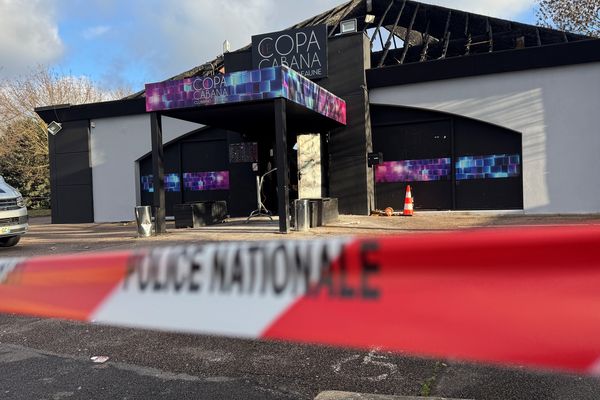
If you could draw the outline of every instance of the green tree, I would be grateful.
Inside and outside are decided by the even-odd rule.
[[[600,37],[600,0],[537,0],[538,6],[537,11],[538,23],[543,26],[587,35],[591,36]]]
[[[103,91],[93,82],[87,78],[63,74],[49,68],[40,66],[26,75],[11,79],[0,80],[0,173],[8,183],[20,190],[23,196],[30,199],[30,205],[34,208],[48,206],[50,193],[47,130],[47,126],[34,111],[36,107],[69,103],[79,104],[110,100],[124,97],[128,91],[122,89],[111,91]]]

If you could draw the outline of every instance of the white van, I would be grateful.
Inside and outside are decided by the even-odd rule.
[[[15,246],[19,241],[22,235],[26,233],[28,229],[28,215],[24,200],[20,193],[14,188],[7,184],[0,175],[0,247],[8,247]]]

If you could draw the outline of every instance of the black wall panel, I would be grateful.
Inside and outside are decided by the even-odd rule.
[[[247,50],[243,50],[225,53],[224,56],[224,65],[226,73],[248,70],[252,70],[252,53],[251,48]]]
[[[76,121],[63,123],[62,130],[55,135],[48,136],[54,141],[56,153],[89,152],[89,123],[88,119],[83,121]]]
[[[456,192],[456,209],[461,210],[514,209],[523,209],[522,190],[522,177],[512,178],[480,180],[457,181]]]
[[[91,185],[91,174],[89,170],[90,166],[88,152],[79,152],[77,153],[71,153],[55,154],[55,162],[56,168],[55,178],[59,186],[80,185]]]
[[[85,200],[91,196],[91,187],[88,185],[68,185],[61,186],[59,191],[52,195],[56,197],[56,205],[57,209],[52,208],[53,218],[53,223],[58,223],[62,224],[69,223],[84,223],[93,222],[93,203]],[[57,216],[56,221],[54,217],[55,210]]]
[[[450,119],[445,120],[428,122],[418,122],[379,127],[376,134],[373,139],[374,148],[385,148],[386,154],[385,161],[419,159],[449,157],[452,151],[451,140],[451,130]]]
[[[52,223],[86,223],[94,221],[93,204],[92,175],[89,150],[89,120],[63,122],[62,129],[55,135],[48,135],[50,170]]]
[[[367,153],[372,150],[371,135],[371,127],[366,85],[365,69],[370,68],[370,55],[368,38],[362,33],[343,35],[330,39],[328,43],[329,67],[329,77],[317,81],[317,83],[346,101],[347,113],[347,126],[330,132],[327,146],[329,150],[328,166],[329,196],[339,198],[339,213],[358,214],[367,214],[372,204],[372,186],[371,169],[367,167]]]
[[[464,118],[456,118],[454,122],[455,132],[455,145],[458,156],[478,154],[521,153],[521,134],[501,127]]]

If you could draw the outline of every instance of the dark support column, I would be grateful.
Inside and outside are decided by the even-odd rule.
[[[166,233],[165,206],[164,173],[164,158],[161,117],[159,113],[155,112],[151,114],[151,134],[152,156],[153,178],[154,193],[153,194],[153,205],[155,217],[155,230],[156,234],[162,234]]]
[[[284,98],[279,98],[275,100],[274,108],[275,116],[276,157],[278,193],[278,199],[279,229],[281,233],[289,233],[290,228],[289,213],[289,167],[287,159],[287,136],[286,113],[286,104]]]

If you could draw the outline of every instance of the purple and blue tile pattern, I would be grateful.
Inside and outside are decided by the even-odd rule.
[[[345,101],[334,95],[294,70],[284,67],[282,69],[282,97],[308,108],[345,125],[346,123],[346,105]]]
[[[451,158],[413,160],[405,160],[385,162],[377,166],[375,171],[377,183],[448,180],[451,176]],[[455,161],[455,174],[456,180],[484,179],[491,179],[519,177],[521,173],[521,156],[517,154],[497,154],[491,155],[462,156]]]
[[[247,101],[280,98],[285,98],[334,120],[342,124],[346,123],[346,102],[294,71],[284,66],[278,66],[255,70],[234,72],[206,77],[196,77],[146,84],[146,111],[149,112],[201,106],[238,103]]]
[[[180,181],[179,174],[175,173],[171,173],[169,174],[165,174],[164,176],[165,192],[180,192]],[[153,178],[153,174],[141,176],[141,190],[145,192],[154,193]]]
[[[146,108],[147,112],[202,106],[235,103],[254,100],[259,100],[280,97],[281,89],[281,80],[274,67],[260,70],[243,71],[206,77],[195,77],[156,83],[146,84]]]
[[[201,172],[185,173],[183,174],[184,190],[189,191],[219,190],[229,190],[229,171],[212,171],[210,172]]]
[[[491,179],[515,177],[519,177],[521,172],[520,154],[496,154],[494,155],[464,156],[457,159],[456,164],[456,180],[485,179]]]
[[[443,157],[445,158],[391,161],[377,165],[375,172],[376,183],[410,182],[415,181],[437,181],[450,179],[451,173],[451,161],[450,157]]]
[[[229,190],[229,171],[211,171],[209,172],[189,172],[183,174],[184,190],[189,191],[216,190]],[[179,174],[174,173],[164,175],[165,189],[166,192],[180,192],[181,186]],[[153,178],[153,174],[141,176],[141,190],[145,192],[154,193]]]

